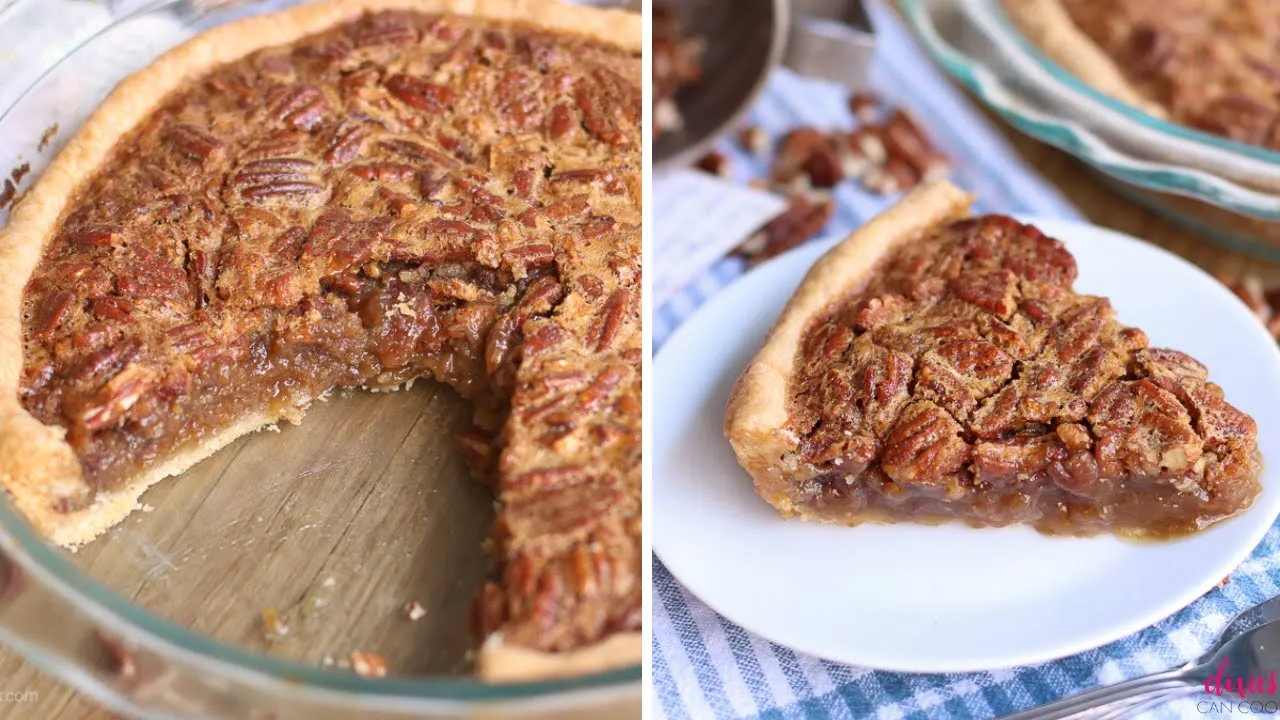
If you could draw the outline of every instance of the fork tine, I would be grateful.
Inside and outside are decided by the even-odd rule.
[[[1149,699],[1140,701],[1135,704],[1109,711],[1089,720],[1136,720],[1143,714],[1151,711],[1165,704],[1178,699],[1191,693],[1184,690],[1175,690],[1161,693]]]

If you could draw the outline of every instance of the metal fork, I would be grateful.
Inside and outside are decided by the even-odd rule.
[[[1225,660],[1228,664],[1226,674],[1233,678],[1265,676],[1280,669],[1280,597],[1275,597],[1240,613],[1223,630],[1213,644],[1202,656],[1181,667],[1086,692],[1005,717],[1001,720],[1119,720],[1127,718],[1203,688],[1206,681],[1217,673],[1220,663]]]

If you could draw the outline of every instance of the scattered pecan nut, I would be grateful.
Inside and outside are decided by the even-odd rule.
[[[863,91],[856,91],[849,97],[849,107],[854,116],[860,123],[867,125],[875,123],[880,112],[880,102],[873,94]]]
[[[767,134],[764,130],[756,126],[748,126],[741,131],[738,136],[739,145],[746,151],[755,156],[763,156],[769,148],[769,138]]]
[[[758,232],[737,248],[735,252],[754,264],[776,256],[801,244],[816,235],[826,225],[834,211],[834,205],[827,199],[817,199],[802,194],[791,197],[787,209],[780,215],[768,223]]]
[[[710,174],[725,178],[731,177],[732,173],[732,167],[728,157],[721,152],[713,150],[701,158],[696,164],[697,168]]]
[[[781,140],[772,173],[775,184],[787,184],[800,175],[805,176],[813,188],[832,188],[844,179],[842,164],[835,144],[829,136],[815,128],[803,127],[791,131]]]
[[[863,177],[863,186],[868,190],[880,195],[892,195],[911,188],[919,184],[921,177],[913,167],[898,157],[891,157],[882,165],[873,168]]]
[[[930,142],[927,136],[915,121],[904,111],[896,110],[882,128],[880,135],[884,143],[889,160],[898,159],[913,169],[921,182],[926,182],[939,179],[945,176],[949,169],[946,159]]]
[[[403,608],[405,615],[409,620],[415,622],[425,616],[427,613],[426,609],[418,601],[409,601]]]

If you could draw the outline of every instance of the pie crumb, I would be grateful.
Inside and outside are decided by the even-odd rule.
[[[387,668],[385,660],[378,655],[370,652],[357,650],[350,655],[350,663],[353,670],[362,677],[369,677],[380,678],[387,676]]]
[[[268,639],[286,636],[289,632],[289,626],[274,608],[265,608],[261,612],[264,628]]]
[[[409,601],[404,607],[404,611],[407,618],[411,621],[417,621],[426,615],[426,610],[418,601]]]
[[[39,152],[43,152],[50,144],[53,139],[59,131],[59,123],[53,123],[44,130],[40,139],[37,149]]]

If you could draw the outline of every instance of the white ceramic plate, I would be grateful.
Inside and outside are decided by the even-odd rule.
[[[1280,476],[1270,464],[1263,477],[1264,492],[1251,511],[1192,537],[1171,542],[1138,544],[1111,538],[1049,538],[1027,528],[973,529],[958,525],[934,527],[908,525],[847,527],[785,521],[757,495],[722,436],[723,411],[729,390],[807,269],[832,243],[814,243],[753,271],[711,300],[666,343],[653,363],[653,549],[677,579],[703,601],[732,621],[776,643],[834,661],[896,671],[927,672],[969,671],[1030,664],[1084,651],[1142,629],[1186,606],[1226,577],[1258,543],[1280,510]],[[1081,268],[1076,290],[1110,297],[1122,322],[1145,329],[1154,346],[1176,347],[1202,360],[1231,402],[1257,419],[1264,457],[1280,458],[1280,351],[1243,304],[1209,275],[1168,252],[1115,232],[1080,223],[1032,219],[1043,231],[1066,242]]]

